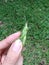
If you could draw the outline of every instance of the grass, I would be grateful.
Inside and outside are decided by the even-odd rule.
[[[49,0],[20,0],[22,1],[18,0],[12,0],[14,1],[10,0],[6,0],[8,1],[6,3],[5,0],[0,0],[0,22],[1,20],[0,27],[0,40],[4,39],[5,38],[9,35],[17,31],[22,30],[25,23],[28,22],[29,32],[28,30],[27,40],[26,49],[23,53],[24,59],[24,65],[49,65]]]

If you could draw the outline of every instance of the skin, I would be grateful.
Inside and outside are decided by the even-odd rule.
[[[22,42],[18,43],[14,41],[17,39],[18,39],[21,34],[21,32],[16,32],[18,33],[15,33],[9,36],[5,39],[1,41],[0,42],[0,65],[23,65],[23,56],[21,55],[22,47]]]

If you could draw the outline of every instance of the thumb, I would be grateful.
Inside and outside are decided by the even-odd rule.
[[[4,62],[3,61],[3,65],[15,65],[16,61],[17,61],[22,49],[22,43],[20,39],[19,39],[15,41],[11,46],[8,52]]]

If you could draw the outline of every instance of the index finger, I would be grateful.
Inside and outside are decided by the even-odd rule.
[[[1,41],[0,42],[0,50],[1,50],[8,47],[8,46],[12,44],[12,42],[14,42],[18,37],[19,39],[19,37],[21,33],[22,32],[19,32],[15,33],[9,36],[5,39]]]

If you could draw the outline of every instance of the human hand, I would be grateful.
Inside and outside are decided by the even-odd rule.
[[[0,65],[23,65],[23,58],[21,54],[21,50],[22,50],[22,43],[21,40],[18,39],[21,33],[20,32],[15,33],[9,36],[5,39],[1,41],[0,41]],[[16,40],[17,38],[18,40]],[[15,40],[16,40],[16,41]]]

